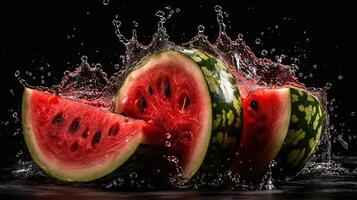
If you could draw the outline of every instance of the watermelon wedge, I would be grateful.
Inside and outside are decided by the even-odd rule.
[[[134,152],[142,141],[145,133],[152,135],[155,132],[159,132],[160,128],[140,120],[135,120],[98,108],[70,100],[65,99],[53,94],[36,90],[25,88],[23,96],[22,109],[22,120],[25,140],[30,153],[35,162],[45,171],[50,175],[61,180],[84,182],[94,180],[104,176],[112,172],[124,163]]]
[[[127,76],[123,84],[118,90],[115,102],[115,111],[131,117],[147,120],[152,120],[166,131],[165,137],[151,139],[160,143],[166,148],[167,153],[178,157],[179,165],[182,169],[182,178],[189,179],[194,175],[203,163],[204,168],[219,169],[230,164],[236,144],[240,136],[241,122],[241,102],[235,80],[224,63],[213,56],[201,50],[184,48],[166,50],[147,56],[140,61]]]
[[[246,85],[242,87],[247,95],[243,99],[243,128],[241,142],[237,150],[237,154],[234,163],[230,166],[231,170],[239,173],[244,178],[249,179],[253,179],[262,174],[268,167],[269,162],[273,160],[277,160],[278,166],[274,168],[274,172],[281,177],[292,176],[299,172],[311,158],[319,143],[321,136],[323,120],[321,105],[315,97],[305,90],[297,88],[291,86],[286,88],[274,89],[256,89],[250,90]]]
[[[235,160],[231,166],[231,170],[239,173],[241,177],[249,179],[254,178],[266,169],[270,161],[274,159],[279,152],[288,131],[291,112],[291,104],[290,91],[287,87],[280,89],[259,89],[251,93],[245,98],[243,100],[243,127],[241,140],[237,152]]]

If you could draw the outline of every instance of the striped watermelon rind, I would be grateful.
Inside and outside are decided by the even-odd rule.
[[[278,163],[277,169],[279,169],[278,175],[286,176],[292,176],[301,170],[312,157],[320,141],[323,129],[323,112],[321,104],[316,97],[302,89],[296,88],[290,88],[292,102],[290,123],[287,135],[282,147],[276,159]]]

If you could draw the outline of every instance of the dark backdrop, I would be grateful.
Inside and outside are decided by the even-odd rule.
[[[289,57],[283,61],[287,64],[294,62],[291,58],[298,58],[297,63],[303,76],[309,76],[310,72],[314,76],[300,79],[309,86],[323,87],[327,82],[332,83],[332,87],[329,91],[329,99],[335,99],[333,104],[332,121],[337,132],[344,133],[342,138],[350,144],[350,150],[345,150],[341,147],[340,142],[333,143],[333,150],[346,155],[351,153],[353,148],[357,150],[355,140],[349,141],[349,137],[356,135],[357,116],[351,116],[351,112],[357,112],[355,96],[357,84],[355,76],[356,40],[355,21],[356,17],[352,5],[340,2],[332,2],[326,1],[320,5],[313,5],[307,2],[298,1],[281,3],[255,4],[239,1],[154,1],[150,3],[146,1],[119,1],[109,0],[109,5],[105,6],[102,0],[87,1],[83,0],[77,1],[52,1],[38,2],[26,1],[22,2],[12,1],[3,2],[0,6],[0,79],[0,154],[1,158],[0,167],[16,162],[17,158],[27,154],[23,141],[19,119],[21,97],[23,89],[14,75],[16,70],[20,70],[20,76],[26,79],[31,85],[44,85],[48,86],[59,82],[64,70],[72,70],[79,64],[81,55],[87,55],[91,63],[101,63],[106,71],[110,74],[115,71],[114,64],[119,63],[119,56],[124,53],[124,46],[117,41],[111,21],[117,13],[123,23],[122,28],[123,34],[129,37],[135,19],[139,24],[138,33],[140,41],[147,44],[156,28],[157,19],[154,15],[158,9],[162,9],[167,5],[180,8],[181,12],[173,16],[166,25],[172,40],[177,43],[189,40],[197,31],[197,25],[202,24],[206,26],[206,32],[213,42],[217,34],[216,16],[213,7],[219,3],[229,15],[226,20],[228,34],[235,38],[241,32],[244,36],[244,40],[258,55],[265,48],[269,53],[273,47],[276,52],[268,55],[272,59],[276,55],[285,54]],[[256,45],[256,38],[260,38],[262,42]],[[42,78],[46,83],[41,83]]]

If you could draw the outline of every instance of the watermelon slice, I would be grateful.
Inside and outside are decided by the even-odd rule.
[[[136,118],[147,120],[152,120],[167,131],[166,136],[151,139],[151,143],[157,141],[167,148],[167,152],[176,156],[182,169],[182,177],[188,179],[192,177],[203,163],[205,167],[218,169],[231,163],[229,159],[233,156],[236,143],[240,135],[241,121],[241,102],[234,78],[223,63],[213,56],[203,51],[195,49],[178,48],[159,52],[142,59],[127,76],[123,84],[118,90],[115,103],[115,111]]]
[[[281,176],[295,176],[306,164],[312,157],[320,141],[323,127],[323,115],[321,103],[311,94],[303,89],[295,88],[291,88],[291,89],[292,111],[288,133],[281,149],[276,159],[278,163],[277,169],[278,169],[277,173]]]
[[[231,170],[239,173],[242,177],[250,179],[255,177],[265,170],[269,164],[269,162],[275,158],[281,147],[288,131],[291,112],[291,104],[290,91],[287,87],[280,89],[259,89],[251,93],[245,98],[243,100],[243,128],[241,140],[236,156],[235,160],[231,167]]]
[[[321,136],[323,121],[323,117],[321,105],[317,99],[305,90],[293,87],[276,89],[253,89],[253,91],[246,87],[243,87],[247,96],[243,98],[243,129],[241,142],[234,162],[231,167],[231,171],[237,171],[243,177],[247,179],[255,178],[267,169],[269,162],[273,159],[277,161],[278,165],[275,169],[275,174],[282,176],[292,176],[302,169],[311,158],[320,140]]]
[[[22,111],[22,120],[25,140],[31,155],[36,163],[45,171],[50,175],[64,181],[77,181],[82,182],[94,180],[104,176],[112,172],[124,163],[134,152],[142,141],[144,133],[150,134],[160,131],[160,128],[140,120],[135,120],[101,109],[77,102],[65,99],[53,94],[25,88],[23,96]]]

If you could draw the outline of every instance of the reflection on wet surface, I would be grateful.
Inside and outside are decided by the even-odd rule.
[[[141,199],[145,198],[152,199],[203,199],[207,200],[214,199],[294,199],[335,199],[333,198],[346,199],[357,196],[357,185],[355,181],[349,180],[339,181],[337,184],[334,179],[323,184],[315,184],[319,181],[317,181],[311,185],[310,181],[304,182],[297,182],[293,184],[290,184],[279,190],[267,191],[255,191],[237,192],[231,191],[209,192],[182,191],[180,192],[174,191],[152,192],[109,192],[92,189],[78,187],[68,186],[39,185],[35,186],[31,185],[26,185],[2,184],[0,187],[0,193],[1,199],[50,199],[57,200],[64,199],[68,200],[89,199],[99,200],[104,199]]]
[[[296,199],[352,199],[357,196],[357,176],[352,173],[346,176],[304,177],[298,177],[292,180],[286,181],[280,181],[275,184],[277,189],[268,191],[213,191],[209,192],[191,191],[166,191],[144,192],[107,191],[103,189],[92,188],[87,186],[69,185],[58,182],[54,183],[50,178],[42,182],[38,180],[28,181],[30,180],[8,180],[2,178],[0,185],[0,199],[40,199],[67,200],[90,199],[98,200],[105,199],[141,199],[145,198],[152,199],[203,199],[207,200],[220,199]]]

